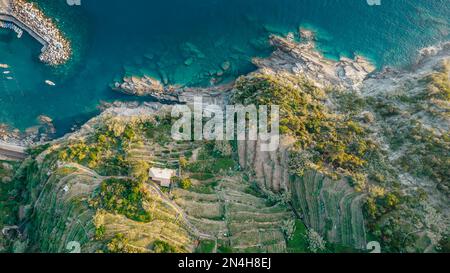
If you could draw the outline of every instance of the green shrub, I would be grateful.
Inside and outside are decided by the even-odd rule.
[[[107,252],[112,253],[137,253],[142,252],[137,249],[129,245],[129,241],[124,234],[119,233],[115,235],[115,236],[107,245]]]
[[[92,207],[104,209],[109,212],[121,214],[133,220],[143,222],[148,222],[152,221],[152,216],[143,206],[143,202],[148,201],[148,196],[141,183],[133,180],[109,179],[101,183],[99,191],[96,195],[90,202]]]
[[[307,253],[308,251],[307,230],[305,226],[301,221],[297,220],[296,219],[295,226],[295,230],[293,235],[291,239],[287,241],[287,248],[290,253]]]
[[[366,156],[376,149],[376,145],[369,140],[367,130],[347,116],[333,114],[326,106],[326,93],[312,84],[307,80],[289,75],[275,76],[260,74],[253,74],[249,76],[239,78],[236,83],[236,93],[233,98],[235,103],[263,105],[280,105],[280,130],[282,134],[292,135],[296,140],[296,147],[299,154],[303,154],[302,158],[293,153],[291,160],[291,170],[301,176],[306,168],[315,168],[335,178],[341,174],[351,176],[358,175],[367,164]]]
[[[450,62],[447,61],[442,64],[441,70],[437,72],[430,75],[424,80],[428,83],[427,90],[428,94],[427,94],[429,98],[433,98],[446,101],[450,101],[450,82],[449,78],[450,68]]]
[[[153,243],[153,251],[156,253],[175,253],[177,252],[175,247],[171,246],[169,243],[162,241],[158,240]]]
[[[141,182],[145,182],[149,180],[149,171],[151,167],[151,166],[148,162],[141,160],[137,161],[135,161],[130,163],[130,168],[129,175],[134,178]]]
[[[199,245],[196,250],[197,253],[212,253],[216,245],[215,241],[209,240],[201,240]]]
[[[185,179],[181,179],[180,178],[179,185],[182,189],[187,190],[191,188],[192,186],[192,181],[188,178],[183,178]]]

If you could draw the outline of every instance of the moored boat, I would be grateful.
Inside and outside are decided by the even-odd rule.
[[[53,82],[49,80],[46,80],[45,83],[50,86],[54,86],[57,85]]]

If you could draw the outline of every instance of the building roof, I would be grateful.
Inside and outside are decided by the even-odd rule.
[[[170,180],[176,173],[176,171],[171,169],[167,169],[155,168],[154,167],[150,169],[149,174],[153,179],[168,179]]]

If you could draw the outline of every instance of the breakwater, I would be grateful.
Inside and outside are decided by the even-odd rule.
[[[21,36],[20,28],[25,31],[36,40],[43,45],[43,47],[39,59],[43,62],[52,65],[58,65],[66,63],[70,58],[72,51],[69,41],[66,39],[55,25],[52,20],[46,17],[34,4],[21,0],[17,0],[13,1],[9,0],[0,0],[0,26],[11,28],[18,33],[18,36]]]

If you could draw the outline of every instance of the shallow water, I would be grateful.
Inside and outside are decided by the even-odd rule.
[[[22,130],[37,123],[37,116],[44,114],[54,118],[59,133],[64,133],[75,123],[79,123],[96,114],[99,102],[130,98],[114,93],[107,85],[126,74],[148,74],[165,80],[172,84],[208,85],[212,74],[219,70],[222,63],[229,60],[232,69],[221,80],[226,81],[253,70],[250,60],[255,56],[266,56],[271,52],[266,39],[271,32],[284,33],[297,30],[299,26],[308,26],[318,31],[319,41],[318,46],[327,56],[335,58],[341,55],[350,56],[356,53],[366,55],[379,66],[388,65],[400,66],[408,63],[414,58],[418,49],[449,38],[450,0],[381,0],[382,6],[369,6],[365,0],[132,0],[82,0],[80,7],[68,6],[64,0],[35,0],[51,15],[55,17],[74,45],[76,58],[68,65],[55,70],[38,62],[39,44],[26,35],[19,40],[10,31],[0,30],[0,63],[9,63],[13,80],[7,80],[6,75],[0,74],[0,120]],[[54,81],[58,86],[50,87],[43,82],[48,79]]]

